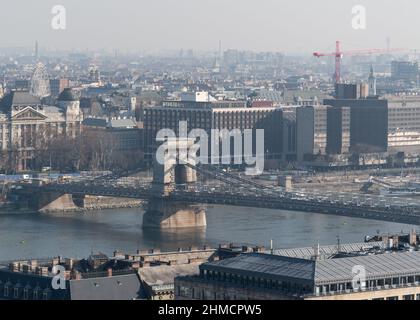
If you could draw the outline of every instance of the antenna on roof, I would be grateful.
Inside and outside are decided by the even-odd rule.
[[[340,253],[341,252],[340,237],[341,236],[337,235],[337,253]]]

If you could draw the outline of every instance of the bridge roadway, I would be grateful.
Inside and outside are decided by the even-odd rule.
[[[197,185],[175,189],[167,195],[163,195],[154,191],[151,184],[119,185],[112,182],[102,183],[85,183],[56,183],[40,186],[28,184],[23,188],[30,188],[34,191],[55,192],[77,195],[86,195],[120,197],[142,199],[146,200],[164,198],[171,201],[220,205],[227,205],[257,208],[263,208],[320,213],[402,223],[420,225],[420,201],[411,199],[389,198],[379,196],[344,193],[317,194],[306,192],[285,192],[280,188],[272,188],[261,190],[219,185],[214,187]]]

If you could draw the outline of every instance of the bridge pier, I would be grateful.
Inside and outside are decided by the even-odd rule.
[[[28,203],[29,207],[37,211],[42,212],[68,211],[74,210],[79,207],[75,202],[71,194],[65,194],[57,192],[41,192],[30,195]]]
[[[197,182],[197,175],[195,169],[188,166],[183,163],[179,163],[179,159],[171,157],[170,153],[166,153],[164,163],[159,163],[156,158],[154,164],[152,188],[156,194],[148,199],[148,207],[143,217],[143,228],[159,228],[163,229],[205,227],[206,225],[206,213],[204,207],[199,205],[186,202],[181,202],[169,200],[170,194],[175,190],[177,185],[181,185],[185,186]],[[186,150],[194,144],[194,140],[186,138],[186,139],[169,140],[164,142],[163,146],[166,146],[168,151],[172,149],[177,151],[182,148],[186,148]],[[195,166],[195,159],[185,159],[191,165]]]
[[[175,202],[162,198],[149,199],[147,210],[143,217],[143,228],[157,228],[161,229],[180,228],[185,228],[206,227],[206,213],[203,206],[182,202]]]

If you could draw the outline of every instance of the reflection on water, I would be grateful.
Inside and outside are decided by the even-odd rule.
[[[174,250],[180,248],[186,248],[190,246],[202,246],[206,244],[206,228],[201,227],[199,228],[187,228],[180,230],[170,230],[148,229],[142,229],[142,237],[151,241],[155,242],[155,248],[160,248],[163,250]]]
[[[273,239],[276,247],[312,246],[317,243],[324,244],[336,243],[338,235],[342,243],[349,242],[362,241],[365,235],[375,234],[378,230],[385,232],[409,231],[413,227],[408,225],[307,213],[273,210],[215,206],[207,210],[207,228],[171,230],[142,229],[142,209],[122,209],[95,211],[86,213],[48,214],[0,214],[0,260],[19,258],[44,257],[60,255],[84,258],[93,251],[100,251],[109,254],[118,249],[128,252],[134,252],[139,249],[159,248],[163,250],[173,250],[207,244],[214,246],[222,242],[231,242],[266,245]]]

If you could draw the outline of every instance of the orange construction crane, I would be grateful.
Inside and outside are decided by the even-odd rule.
[[[402,51],[403,49],[396,48],[396,49],[375,49],[355,50],[342,52],[340,46],[340,41],[336,41],[336,51],[331,53],[314,52],[313,55],[318,58],[326,56],[335,56],[335,82],[338,83],[341,81],[341,60],[344,55],[348,56],[355,55],[366,55],[382,53],[386,53],[398,51]]]

